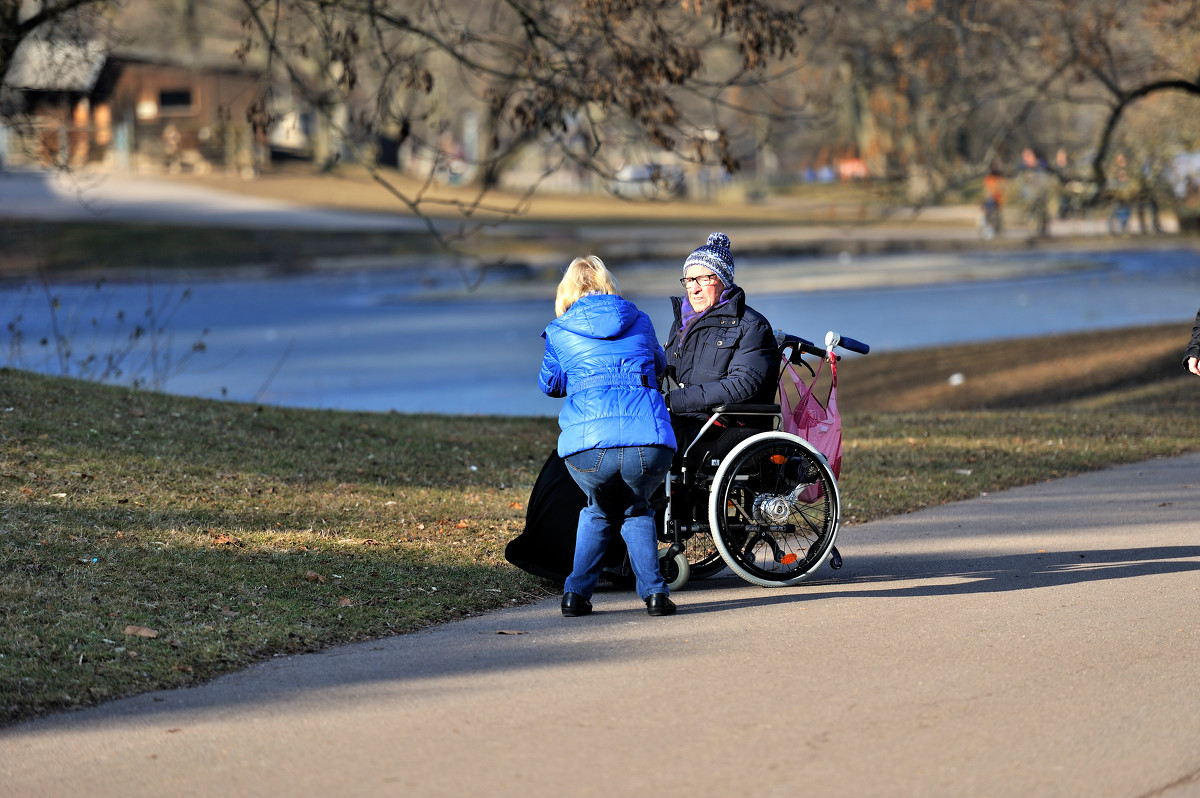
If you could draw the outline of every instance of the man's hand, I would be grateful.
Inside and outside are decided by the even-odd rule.
[[[1188,371],[1195,375],[1200,376],[1200,360],[1196,357],[1188,357]]]

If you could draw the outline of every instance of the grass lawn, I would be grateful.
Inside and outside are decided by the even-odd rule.
[[[0,636],[0,724],[160,688],[189,686],[265,658],[414,630],[552,594],[551,586],[506,564],[503,546],[520,531],[531,486],[558,433],[554,419],[351,413],[212,402],[0,369],[0,600],[5,609]],[[1178,367],[1190,325],[1168,325],[1143,330],[880,355],[844,362],[839,395],[847,429],[841,490],[851,524],[1113,464],[1200,450],[1200,382]],[[964,374],[962,384],[950,391],[946,373]]]
[[[3,370],[0,374],[0,594],[6,612],[0,638],[0,716],[4,721],[164,686],[183,686],[268,656],[407,631],[546,594],[542,583],[502,562],[503,545],[521,529],[528,492],[558,432],[552,419],[463,418],[291,410],[189,399]]]

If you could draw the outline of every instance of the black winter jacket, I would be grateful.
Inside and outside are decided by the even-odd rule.
[[[745,304],[745,293],[736,285],[727,302],[711,309],[691,323],[683,340],[679,341],[683,297],[673,297],[674,320],[668,340],[664,345],[668,366],[674,368],[674,378],[680,385],[667,393],[667,404],[672,414],[705,418],[708,410],[724,403],[775,403],[780,358],[772,327],[766,318]]]
[[[1195,321],[1191,338],[1183,358],[1183,364],[1186,369],[1189,357],[1195,357],[1200,358],[1200,311],[1198,311]]]

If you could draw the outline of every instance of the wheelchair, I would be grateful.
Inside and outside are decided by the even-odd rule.
[[[830,400],[818,411],[835,414],[837,347],[867,355],[868,345],[830,331],[824,349],[798,336],[777,333],[781,362],[778,404],[728,404],[716,407],[669,472],[659,501],[661,513],[659,564],[670,589],[676,590],[691,580],[713,575],[727,568],[748,582],[765,587],[793,586],[808,576],[827,558],[835,570],[843,563],[835,545],[841,517],[841,502],[837,484],[840,456],[832,464],[816,443],[793,431],[795,416],[816,401],[812,394],[821,368],[828,361],[831,373]],[[796,366],[807,368],[812,381],[800,382]],[[836,419],[836,451],[840,452],[840,419]],[[820,358],[816,367],[804,359],[805,355]]]

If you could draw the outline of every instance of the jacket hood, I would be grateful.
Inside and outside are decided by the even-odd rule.
[[[570,332],[592,339],[604,339],[616,337],[627,330],[638,319],[640,312],[634,304],[619,296],[606,294],[589,294],[581,297],[560,317],[551,323],[557,325]]]

